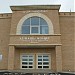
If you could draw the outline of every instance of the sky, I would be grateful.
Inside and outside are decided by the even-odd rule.
[[[59,11],[62,12],[71,12],[69,11],[74,12],[75,12],[75,5],[74,7],[75,3],[75,0],[0,0],[0,13],[12,13],[11,8],[10,10],[10,6],[19,5],[52,5],[56,4],[54,5],[59,4],[60,5],[61,3],[61,7]]]

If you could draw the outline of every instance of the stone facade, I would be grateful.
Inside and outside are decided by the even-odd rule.
[[[4,14],[0,14],[0,53],[2,56],[2,60],[0,60],[0,70],[21,70],[21,57],[20,59],[21,54],[32,54],[36,57],[37,54],[41,53],[41,54],[45,53],[49,53],[51,56],[51,64],[50,69],[45,69],[45,71],[58,71],[56,72],[63,71],[75,71],[75,56],[74,41],[75,43],[74,34],[75,16],[75,12],[59,12],[60,6],[61,5],[34,5],[30,6],[11,6],[11,9],[13,13],[9,14],[11,13]],[[32,16],[38,16],[46,20],[49,26],[49,34],[26,34],[28,35],[24,34],[24,35],[20,33],[21,29],[21,28],[23,21]],[[36,66],[37,60],[38,59],[34,58],[34,69],[28,69],[33,72],[34,71],[38,71],[39,73],[39,69],[37,70]]]

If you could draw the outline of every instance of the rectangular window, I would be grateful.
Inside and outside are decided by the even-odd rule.
[[[39,27],[31,27],[31,33],[34,34],[39,34]]]
[[[2,54],[0,54],[0,62],[2,59]]]
[[[39,18],[37,17],[32,17],[31,20],[31,25],[36,25],[34,26],[39,25]]]
[[[33,68],[34,56],[32,55],[22,55],[21,58],[21,68],[24,69],[32,69]]]
[[[50,55],[45,54],[41,55],[43,54],[38,54],[37,57],[37,68],[40,69],[50,69]]]
[[[48,34],[48,26],[40,26],[40,34]]]
[[[25,34],[30,34],[30,26],[22,26],[22,32],[20,33]]]

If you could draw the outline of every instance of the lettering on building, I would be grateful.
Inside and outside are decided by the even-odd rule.
[[[20,40],[27,42],[33,43],[46,42],[49,40],[49,37],[27,37],[25,36],[23,37],[24,36],[20,37]]]

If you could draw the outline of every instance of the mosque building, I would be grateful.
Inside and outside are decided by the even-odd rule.
[[[71,72],[75,71],[75,40],[74,36],[75,32],[74,30],[75,24],[75,12],[59,12],[60,6],[62,5],[26,5],[24,6],[10,6],[12,13],[1,13],[0,16],[0,70],[23,71],[24,69],[24,72],[48,72],[52,71],[57,72],[67,71],[71,71]]]

